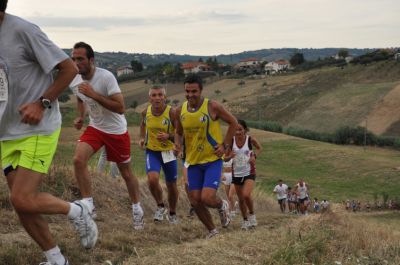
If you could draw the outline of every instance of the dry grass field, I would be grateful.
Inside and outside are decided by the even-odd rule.
[[[270,191],[277,175],[286,174],[288,180],[294,181],[302,174],[308,174],[308,179],[313,188],[312,194],[332,194],[332,200],[350,192],[348,186],[361,196],[365,196],[365,187],[376,191],[380,185],[381,178],[367,176],[374,176],[384,168],[389,169],[399,161],[395,151],[380,149],[371,149],[366,152],[357,147],[344,147],[304,140],[280,134],[251,130],[252,135],[258,138],[264,148],[264,153],[259,157],[257,188],[254,193],[257,217],[259,224],[257,228],[249,231],[240,231],[240,217],[236,217],[227,229],[221,229],[216,211],[212,212],[215,221],[222,234],[210,240],[206,240],[206,231],[197,219],[185,217],[190,206],[181,186],[178,207],[179,224],[174,226],[166,222],[154,225],[152,218],[155,205],[145,182],[143,166],[143,155],[135,143],[137,137],[138,127],[131,128],[135,173],[140,177],[142,204],[144,208],[146,226],[144,231],[134,231],[132,225],[130,204],[124,183],[120,178],[114,179],[106,174],[98,174],[93,171],[95,159],[91,163],[95,203],[98,213],[99,241],[93,250],[84,250],[80,246],[78,237],[65,216],[47,216],[51,229],[63,252],[69,259],[71,264],[87,265],[114,264],[230,264],[322,264],[356,264],[371,265],[400,264],[400,212],[371,212],[351,213],[345,212],[340,204],[334,204],[330,212],[323,214],[311,214],[307,216],[297,216],[280,213]],[[27,235],[21,226],[8,200],[8,192],[4,178],[0,178],[0,264],[13,265],[39,264],[44,258],[39,248]],[[63,128],[58,151],[54,160],[54,164],[41,189],[71,201],[79,198],[79,191],[70,165],[74,148],[79,132],[72,128]],[[370,181],[367,186],[360,186],[358,177],[359,172]],[[338,178],[341,174],[331,176],[335,169],[344,174],[349,171],[348,175]],[[397,187],[400,182],[394,175],[392,186]],[[359,171],[358,165],[364,165],[363,171]]]

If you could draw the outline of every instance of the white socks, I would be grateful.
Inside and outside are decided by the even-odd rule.
[[[67,216],[68,216],[69,219],[74,219],[81,215],[82,209],[82,208],[74,203],[70,203],[70,209]]]
[[[133,212],[139,212],[143,214],[143,211],[140,205],[140,202],[139,202],[135,204],[132,204],[132,208]]]
[[[85,197],[87,198],[82,198],[82,201],[86,203],[86,205],[90,206],[89,207],[90,212],[92,212],[95,207],[94,206],[94,202],[93,197]]]
[[[47,261],[51,263],[51,264],[64,265],[66,261],[65,257],[62,255],[60,250],[58,246],[44,252],[44,254],[47,259]]]

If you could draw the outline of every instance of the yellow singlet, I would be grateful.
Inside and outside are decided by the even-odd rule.
[[[219,120],[213,121],[209,113],[208,108],[209,99],[205,98],[201,106],[196,112],[188,112],[188,105],[187,101],[183,103],[180,118],[182,124],[185,144],[185,161],[191,165],[202,164],[215,161],[221,159],[214,154],[215,146],[222,143],[222,133]]]
[[[157,140],[157,135],[159,132],[174,133],[174,127],[169,115],[170,110],[171,106],[167,105],[164,111],[161,115],[157,116],[152,115],[151,106],[150,104],[147,109],[145,121],[146,130],[145,147],[153,151],[165,151],[173,149],[173,142],[170,140],[164,141],[164,142]]]

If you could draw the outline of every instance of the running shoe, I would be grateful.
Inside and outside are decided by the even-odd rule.
[[[144,228],[144,214],[142,209],[138,210],[140,211],[133,211],[133,225],[135,230],[143,230]]]
[[[219,208],[219,214],[221,222],[222,227],[227,228],[230,222],[229,211],[229,205],[227,201],[226,200],[222,200],[222,206],[220,210]]]
[[[158,207],[154,214],[154,217],[153,218],[155,222],[161,222],[163,219],[164,214],[165,210],[165,208],[163,207]]]
[[[257,224],[256,215],[254,214],[250,215],[248,217],[249,222],[251,227],[256,227],[258,223]]]
[[[247,220],[243,220],[242,222],[241,229],[243,230],[247,230],[251,228],[251,225],[249,221]]]
[[[214,230],[209,231],[209,233],[206,237],[206,239],[210,239],[218,235],[219,233],[217,229],[212,229]]]
[[[229,217],[232,221],[235,217],[236,215],[236,212],[234,211],[230,211],[229,216]]]
[[[97,218],[97,212],[95,207],[94,206],[91,212],[91,216],[93,220],[96,220]]]
[[[70,219],[71,223],[74,225],[75,229],[79,232],[81,244],[84,248],[89,249],[95,246],[98,236],[98,231],[96,223],[94,221],[91,216],[89,208],[83,201],[76,201],[73,203],[82,208],[81,215],[73,219]]]
[[[59,264],[47,262],[42,262],[38,264],[41,265],[57,265]],[[68,260],[65,260],[65,263],[62,265],[69,265],[69,264]]]
[[[177,215],[175,214],[171,215],[169,214],[168,213],[167,218],[170,224],[174,224],[175,225],[179,223],[179,221]]]
[[[190,207],[187,217],[191,218],[195,216],[195,211],[194,207]]]
[[[240,202],[236,201],[235,200],[234,207],[236,214],[240,214],[240,210],[239,203]]]

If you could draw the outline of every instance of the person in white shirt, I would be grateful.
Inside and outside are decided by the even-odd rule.
[[[288,187],[286,184],[285,185],[281,179],[280,179],[275,187],[273,191],[277,196],[278,204],[280,205],[280,209],[282,213],[284,213],[286,209],[286,204]]]
[[[302,180],[304,179],[300,179],[298,183],[296,185],[294,189],[294,190],[297,194],[300,207],[299,208],[301,214],[303,214],[307,215],[307,204],[309,188],[307,184]]]
[[[71,56],[79,71],[79,73],[71,83],[70,87],[77,98],[77,105],[79,116],[74,120],[74,125],[77,130],[81,130],[87,112],[89,116],[89,124],[78,141],[73,160],[75,173],[83,200],[91,207],[92,217],[96,217],[92,193],[90,176],[88,170],[88,161],[99,149],[105,146],[107,160],[116,163],[123,179],[124,179],[132,203],[133,221],[133,225],[136,230],[144,228],[143,215],[143,211],[140,205],[139,183],[137,178],[133,174],[131,166],[130,141],[130,137],[127,128],[127,123],[124,114],[125,109],[123,96],[116,80],[113,74],[107,70],[95,66],[94,61],[94,52],[92,48],[89,44],[83,42],[79,42],[74,45]]]

